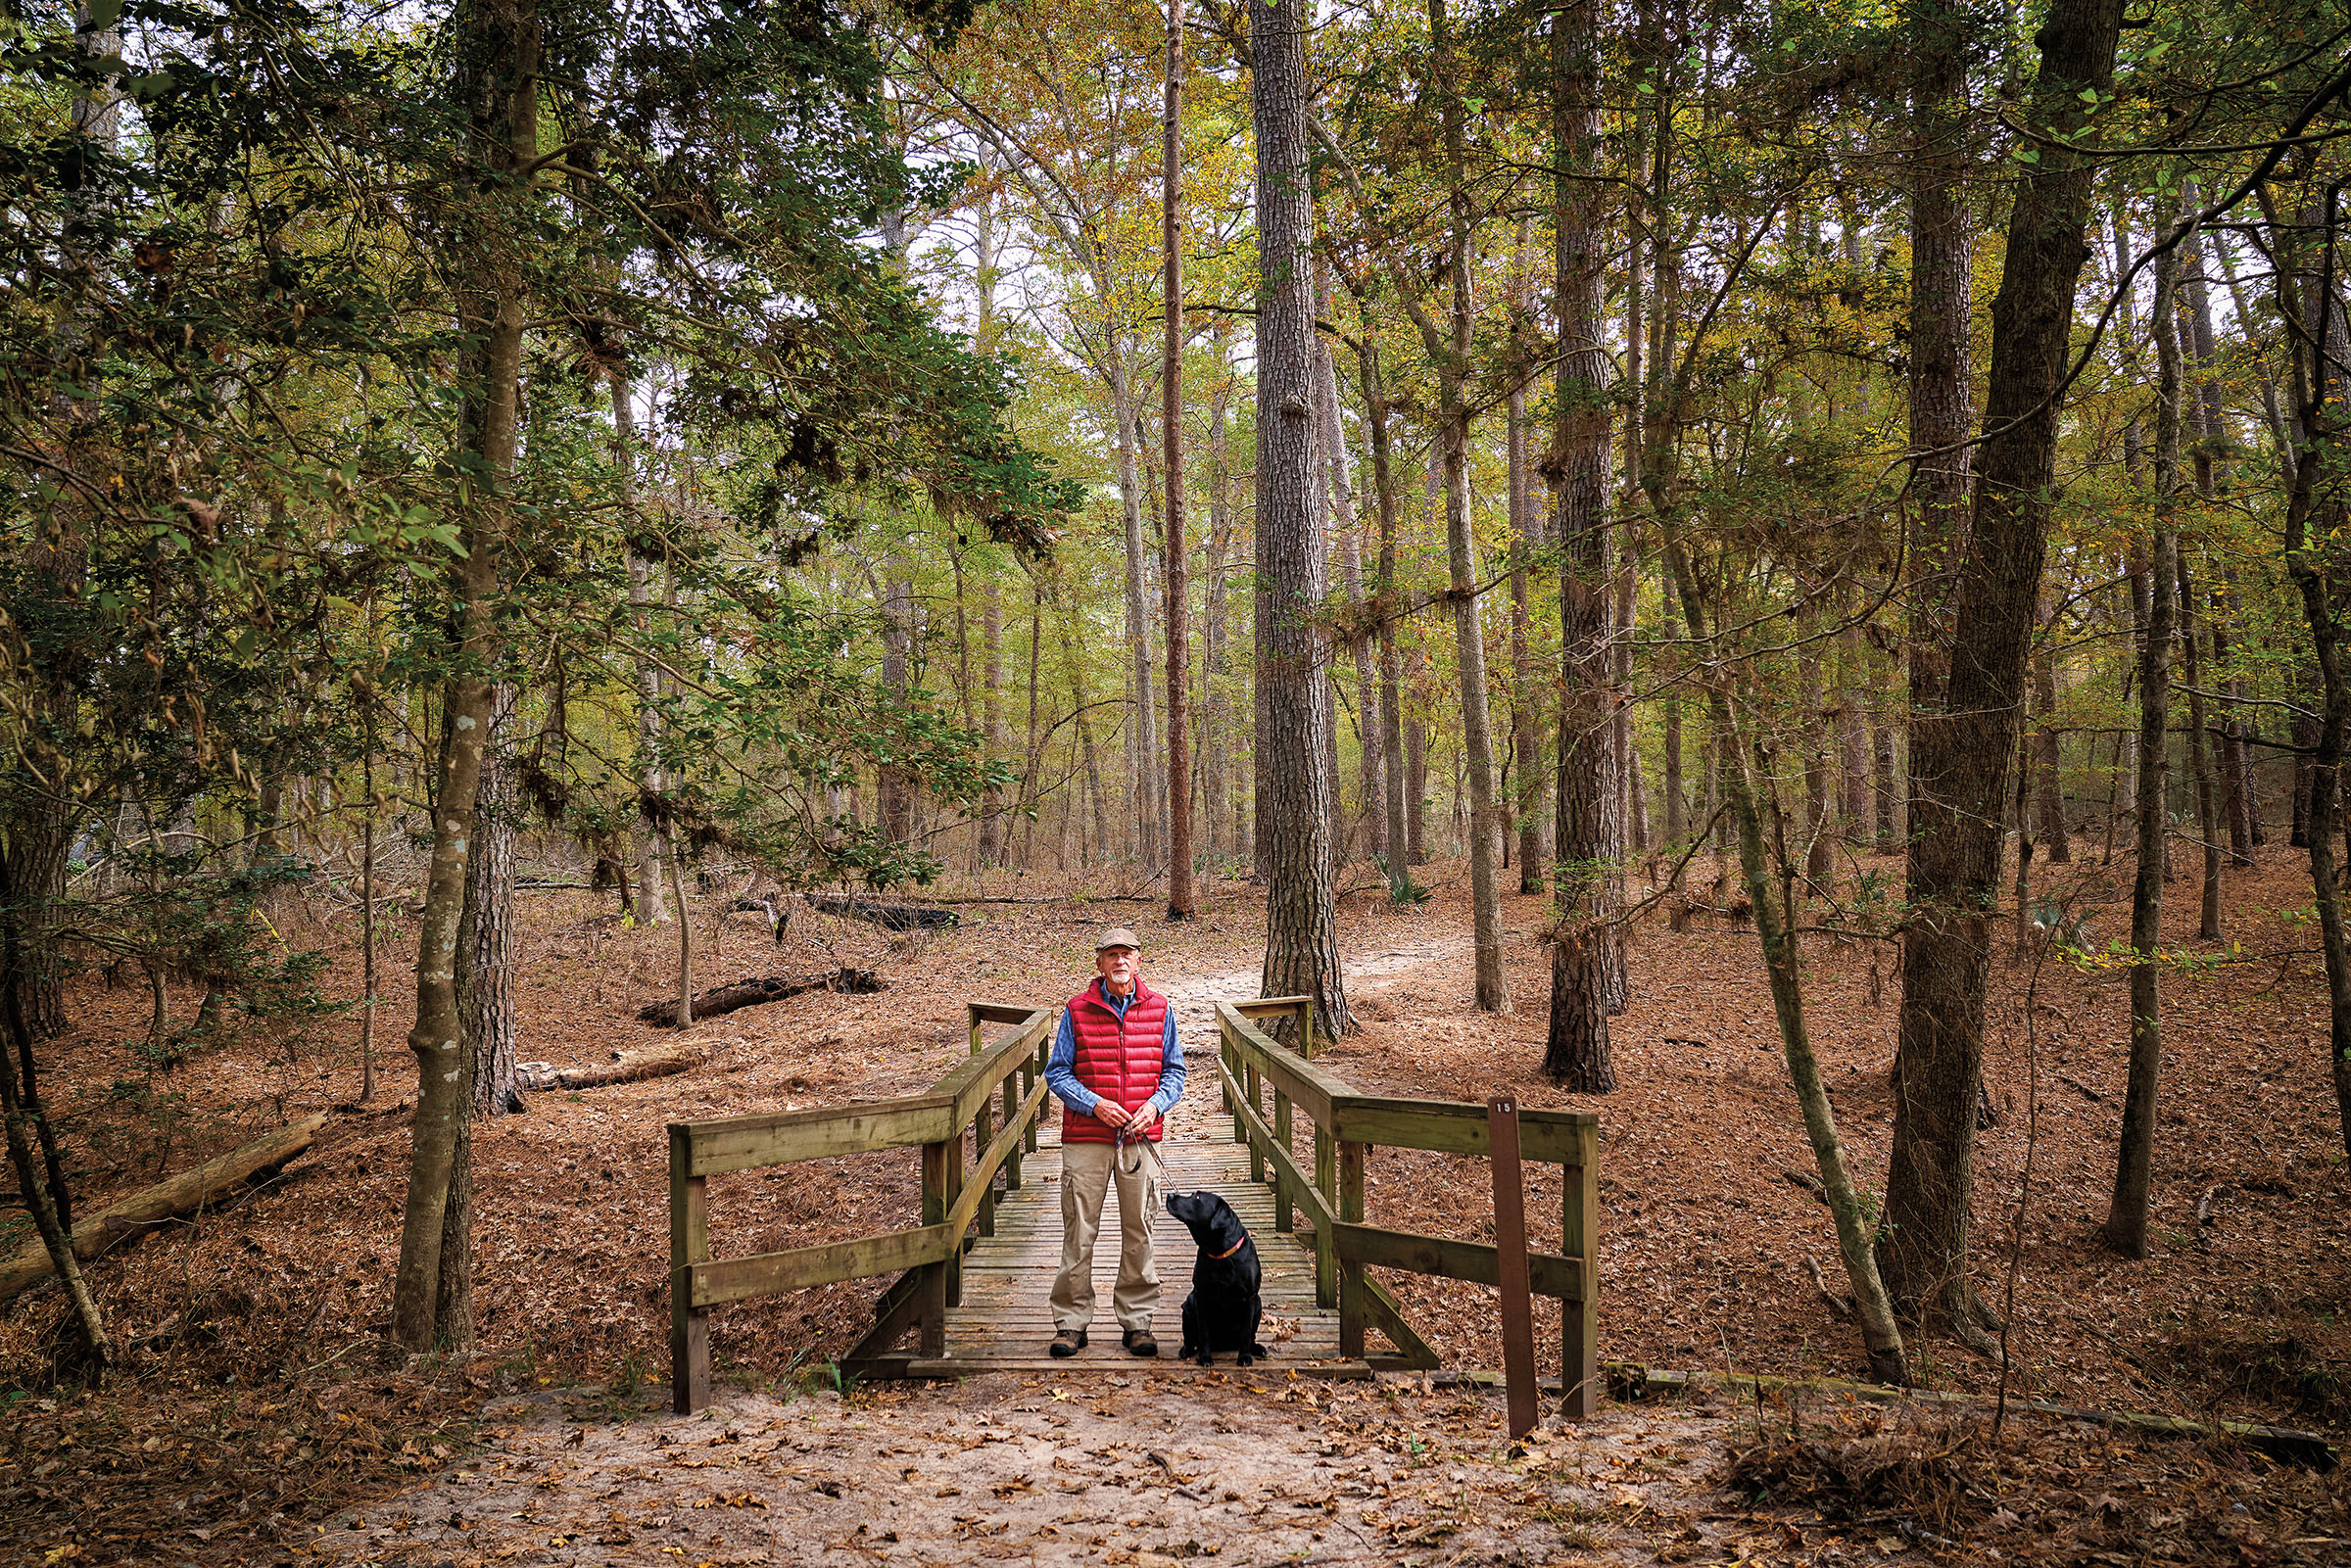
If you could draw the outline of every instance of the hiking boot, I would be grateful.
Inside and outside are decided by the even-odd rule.
[[[1048,1348],[1050,1355],[1060,1358],[1073,1356],[1088,1343],[1087,1330],[1081,1328],[1062,1330],[1055,1335]]]
[[[1157,1342],[1148,1329],[1127,1329],[1123,1335],[1123,1345],[1127,1351],[1137,1356],[1152,1357],[1158,1354]]]

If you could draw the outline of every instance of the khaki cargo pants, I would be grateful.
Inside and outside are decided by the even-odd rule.
[[[1093,1317],[1096,1296],[1093,1275],[1093,1260],[1107,1186],[1116,1182],[1122,1235],[1118,1277],[1112,1301],[1116,1319],[1123,1329],[1149,1330],[1160,1292],[1151,1229],[1162,1202],[1160,1163],[1155,1145],[1118,1145],[1106,1142],[1067,1142],[1063,1146],[1062,1206],[1065,1235],[1062,1264],[1049,1299],[1056,1332],[1085,1329]]]

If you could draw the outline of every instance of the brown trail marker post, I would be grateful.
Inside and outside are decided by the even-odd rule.
[[[1537,1415],[1537,1395],[1519,1146],[1518,1111],[1514,1098],[1501,1095],[1487,1101],[1508,1414],[1511,1436],[1521,1439],[1535,1427]]]

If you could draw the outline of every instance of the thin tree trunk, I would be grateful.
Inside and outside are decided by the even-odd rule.
[[[2153,1153],[2162,1050],[2159,957],[2163,896],[2162,865],[2166,813],[2171,646],[2178,631],[2175,593],[2180,571],[2176,514],[2182,432],[2181,354],[2170,324],[2180,263],[2177,249],[2156,259],[2157,430],[2150,607],[2142,631],[2139,654],[2141,766],[2137,783],[2137,856],[2132,914],[2131,1024],[2128,1075],[2115,1178],[2103,1237],[2109,1247],[2134,1259],[2146,1258]]]
[[[1470,245],[1474,220],[1466,161],[1466,136],[1453,37],[1445,0],[1429,0],[1428,11],[1450,186],[1451,365],[1441,372],[1446,534],[1462,699],[1468,816],[1467,831],[1474,943],[1474,1004],[1482,1012],[1509,1012],[1511,1004],[1502,951],[1492,735],[1477,573],[1470,534],[1468,453],[1470,414],[1463,402],[1474,323],[1470,293]]]
[[[442,1278],[447,1224],[463,1219],[470,1116],[469,1054],[464,1048],[459,971],[471,960],[459,940],[494,691],[486,671],[494,660],[496,632],[491,614],[519,428],[521,353],[530,306],[503,253],[521,242],[533,207],[531,182],[519,178],[475,198],[462,216],[468,232],[457,303],[458,324],[471,341],[461,433],[464,465],[482,477],[459,523],[463,556],[450,567],[456,674],[445,681],[438,776],[433,797],[434,837],[420,917],[415,1016],[409,1041],[419,1071],[410,1167],[392,1314],[394,1342],[415,1353],[460,1341],[471,1332],[465,1259],[453,1257],[449,1289]],[[460,10],[456,66],[479,159],[494,176],[514,176],[538,160],[540,16],[532,0]]]
[[[65,1284],[89,1360],[86,1381],[93,1387],[102,1381],[113,1355],[104,1321],[75,1255],[65,1187],[54,1160],[45,1161],[35,1146],[34,1122],[45,1119],[29,1101],[29,1085],[19,1080],[18,1065],[32,1062],[33,1037],[24,1010],[25,974],[21,916],[12,909],[5,916],[5,952],[0,954],[0,1003],[5,1010],[9,1039],[0,1043],[0,1113],[20,1201],[30,1215],[56,1276]]]
[[[894,546],[884,562],[882,685],[901,706],[911,701],[911,663],[916,631],[916,615],[910,570]],[[886,761],[877,769],[878,824],[890,844],[910,842],[915,832],[915,782],[903,765]]]
[[[2189,709],[2186,744],[2197,813],[2203,864],[2198,939],[2218,941],[2222,938],[2220,916],[2223,867],[2222,825],[2205,703],[2201,692],[2204,683],[2200,657],[2198,620],[2191,608],[2196,603],[2191,572],[2184,550],[2177,553],[2180,640]],[[2167,324],[2159,319],[2157,325],[2159,334]]]
[[[1352,459],[1345,440],[1333,353],[1326,335],[1316,333],[1316,400],[1323,459],[1328,478],[1332,530],[1338,542],[1340,584],[1356,630],[1350,638],[1355,673],[1355,710],[1359,741],[1359,803],[1367,828],[1367,847],[1382,852],[1386,843],[1382,743],[1372,643],[1360,630],[1366,599],[1360,530],[1352,485]],[[1328,287],[1318,285],[1327,306]]]
[[[1730,745],[1723,778],[1738,829],[1741,867],[1764,961],[1785,1058],[1834,1221],[1873,1378],[1885,1384],[1905,1385],[1910,1381],[1901,1332],[1873,1250],[1874,1207],[1853,1179],[1803,1010],[1799,944],[1793,930],[1795,873],[1785,836],[1785,817],[1768,782],[1768,763],[1758,732],[1752,746]],[[1707,642],[1709,617],[1675,544],[1668,542],[1682,587],[1681,602],[1694,640]],[[1717,672],[1707,684],[1716,733],[1738,735],[1727,679]],[[1771,851],[1776,847],[1778,864],[1775,890]],[[1767,803],[1770,816],[1768,846],[1764,814]]]
[[[1183,96],[1183,0],[1169,0],[1162,166],[1165,337],[1163,359],[1163,444],[1166,478],[1165,528],[1166,681],[1168,711],[1166,777],[1169,869],[1169,919],[1190,919],[1195,905],[1189,741],[1189,644],[1182,405],[1183,303],[1182,298],[1180,121]]]
[[[1676,859],[1674,881],[1678,888],[1684,874],[1678,859],[1691,833],[1684,779],[1683,734],[1683,707],[1678,688],[1668,688],[1660,697],[1663,753],[1665,847]],[[1660,623],[1669,638],[1680,615],[1669,563],[1660,561]]]
[[[1375,339],[1367,331],[1359,355],[1359,379],[1364,399],[1379,532],[1376,590],[1379,601],[1379,723],[1387,765],[1384,771],[1385,808],[1384,867],[1392,902],[1401,905],[1411,897],[1410,856],[1405,826],[1409,815],[1406,799],[1407,774],[1401,706],[1402,670],[1396,624],[1397,505],[1386,401]]]
[[[1871,686],[1866,669],[1866,650],[1860,626],[1847,612],[1838,638],[1839,681],[1835,711],[1840,752],[1840,812],[1844,842],[1855,851],[1865,848],[1873,837],[1868,771],[1869,745],[1866,712]]]
[[[1126,544],[1124,563],[1132,721],[1128,730],[1133,796],[1132,822],[1137,859],[1147,865],[1157,864],[1162,846],[1158,773],[1162,762],[1152,668],[1145,577],[1147,550],[1142,514],[1142,484],[1135,431],[1136,410],[1124,338],[1115,334],[1110,353],[1111,387],[1117,432],[1117,457]]]
[[[1632,729],[1632,706],[1624,697],[1632,682],[1632,641],[1637,629],[1637,558],[1628,535],[1614,578],[1614,607],[1611,619],[1610,674],[1612,689],[1611,746],[1616,764],[1616,801],[1623,841],[1618,853],[1647,854],[1652,842],[1650,815],[1643,779],[1641,759]],[[1626,938],[1626,928],[1618,927],[1619,945]]]
[[[1203,718],[1205,811],[1214,851],[1237,853],[1241,846],[1226,818],[1228,757],[1225,684],[1229,677],[1229,651],[1233,637],[1227,625],[1227,568],[1234,533],[1227,455],[1227,407],[1233,383],[1223,336],[1216,338],[1219,376],[1212,403],[1209,436],[1210,483],[1210,533],[1205,698]]]
[[[1899,787],[1895,731],[1892,726],[1882,721],[1875,725],[1873,739],[1876,827],[1876,849],[1881,854],[1895,854],[1900,846]]]
[[[1524,385],[1513,385],[1508,396],[1506,437],[1511,561],[1511,581],[1512,747],[1517,774],[1516,802],[1520,893],[1533,894],[1544,891],[1546,855],[1543,829],[1542,691],[1548,684],[1538,677],[1532,653],[1528,584],[1530,558],[1542,547],[1540,510],[1532,499],[1526,450],[1526,404]]]
[[[1820,643],[1816,627],[1807,616],[1798,656],[1803,777],[1805,798],[1804,878],[1825,892],[1833,880],[1835,869],[1831,825],[1834,815],[1821,673]]]
[[[2071,852],[2063,801],[2062,751],[2056,721],[2056,688],[2053,655],[2045,645],[2033,657],[2034,708],[2037,721],[2034,745],[2038,788],[2036,796],[2036,837],[2046,860],[2053,864],[2069,863]],[[2052,618],[2044,613],[2038,617],[2048,628],[2051,641],[2057,634]]]

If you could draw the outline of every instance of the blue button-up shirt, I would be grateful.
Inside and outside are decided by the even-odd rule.
[[[1046,1084],[1074,1115],[1090,1115],[1101,1098],[1080,1082],[1075,1073],[1076,1034],[1073,1019],[1065,1009],[1045,1069]],[[1163,1037],[1163,1066],[1157,1089],[1141,1110],[1141,1122],[1146,1126],[1165,1115],[1180,1098],[1186,1075],[1183,1056],[1178,1044],[1174,1003],[1168,1003]],[[1092,985],[1099,999],[1122,1021],[1140,990],[1122,997],[1109,992],[1099,976]]]

